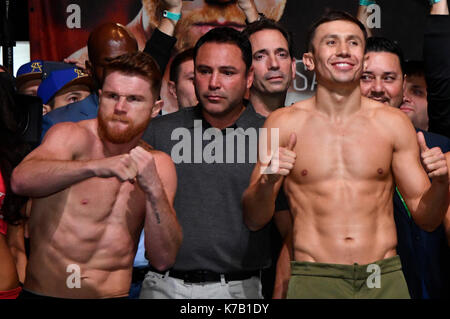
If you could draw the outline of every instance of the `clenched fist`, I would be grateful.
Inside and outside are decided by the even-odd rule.
[[[270,162],[269,166],[263,168],[262,174],[266,174],[267,180],[271,183],[275,183],[283,177],[288,175],[294,166],[296,159],[296,153],[293,151],[297,141],[296,133],[291,133],[287,147],[279,147],[277,151],[274,154]]]
[[[137,173],[136,177],[137,181],[143,190],[150,192],[156,181],[160,182],[159,181],[159,177],[157,172],[154,158],[151,152],[144,150],[141,146],[137,146],[130,151],[130,156],[132,160],[136,163],[137,169]]]

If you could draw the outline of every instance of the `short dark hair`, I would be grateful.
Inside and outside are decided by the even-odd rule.
[[[399,58],[401,70],[403,74],[405,72],[404,57],[403,52],[401,48],[398,43],[387,38],[383,37],[371,37],[367,39],[365,53],[374,52],[384,52],[391,53],[395,55]]]
[[[245,35],[238,31],[234,29],[227,27],[219,27],[212,29],[206,33],[199,39],[195,45],[194,50],[194,65],[195,63],[199,48],[206,43],[224,43],[235,44],[241,50],[242,54],[242,58],[246,66],[247,71],[251,68],[252,62],[252,51],[251,44],[249,40]]]
[[[405,69],[404,71],[405,75],[410,76],[418,76],[425,77],[424,62],[420,60],[409,60],[404,62]]]
[[[276,30],[280,32],[286,40],[288,44],[288,48],[290,56],[293,57],[293,43],[292,36],[291,32],[287,30],[280,24],[274,20],[265,18],[251,23],[242,31],[244,35],[250,38],[251,35],[259,31],[266,30]]]
[[[170,78],[169,76],[170,81],[172,81],[176,83],[178,80],[180,69],[180,65],[185,62],[194,59],[194,48],[189,48],[177,54],[174,58],[171,63],[170,70]]]
[[[106,78],[106,74],[114,71],[118,71],[126,74],[133,75],[137,74],[146,77],[150,82],[153,93],[156,97],[159,96],[160,88],[161,88],[162,76],[158,65],[155,61],[148,53],[137,51],[132,53],[128,53],[109,60],[105,68],[105,74],[104,78]]]
[[[366,40],[368,35],[367,36],[367,31],[364,25],[356,18],[352,15],[347,12],[343,11],[335,10],[331,10],[327,9],[323,15],[310,26],[307,33],[306,42],[306,47],[309,52],[314,52],[314,49],[312,43],[317,28],[321,25],[325,23],[334,21],[338,21],[342,20],[351,22],[357,25],[362,31],[364,36],[364,40]]]

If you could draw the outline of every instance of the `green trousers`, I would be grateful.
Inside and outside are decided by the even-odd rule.
[[[405,279],[401,268],[401,264],[399,256],[395,256],[366,265],[360,265],[356,264],[350,265],[318,263],[310,262],[291,262],[291,277],[289,284],[287,295],[287,299],[327,299],[331,298],[340,299],[371,299],[375,298],[394,299],[410,299],[410,297]]]

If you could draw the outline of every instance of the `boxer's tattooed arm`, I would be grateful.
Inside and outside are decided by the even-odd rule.
[[[153,209],[153,213],[156,219],[157,224],[161,224],[160,216],[160,212],[158,211],[157,204],[157,200],[152,195],[149,199],[152,207]]]

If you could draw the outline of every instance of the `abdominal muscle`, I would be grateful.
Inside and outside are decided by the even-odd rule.
[[[45,295],[66,298],[110,298],[127,296],[131,280],[132,264],[134,257],[138,238],[144,216],[142,212],[136,214],[137,207],[128,207],[129,193],[121,185],[116,199],[112,195],[107,196],[89,197],[89,183],[78,188],[74,187],[43,199],[33,200],[33,208],[31,214],[30,227],[31,251],[24,288],[32,292]],[[95,194],[108,194],[101,192],[102,182],[96,188]],[[113,193],[109,187],[109,195]]]
[[[367,264],[391,257],[396,256],[397,235],[393,216],[392,187],[383,182],[378,181],[368,182],[349,182],[327,181],[317,185],[298,186],[292,183],[287,185],[286,189],[294,222],[293,229],[293,240],[294,260],[299,261],[304,261],[337,264]]]

